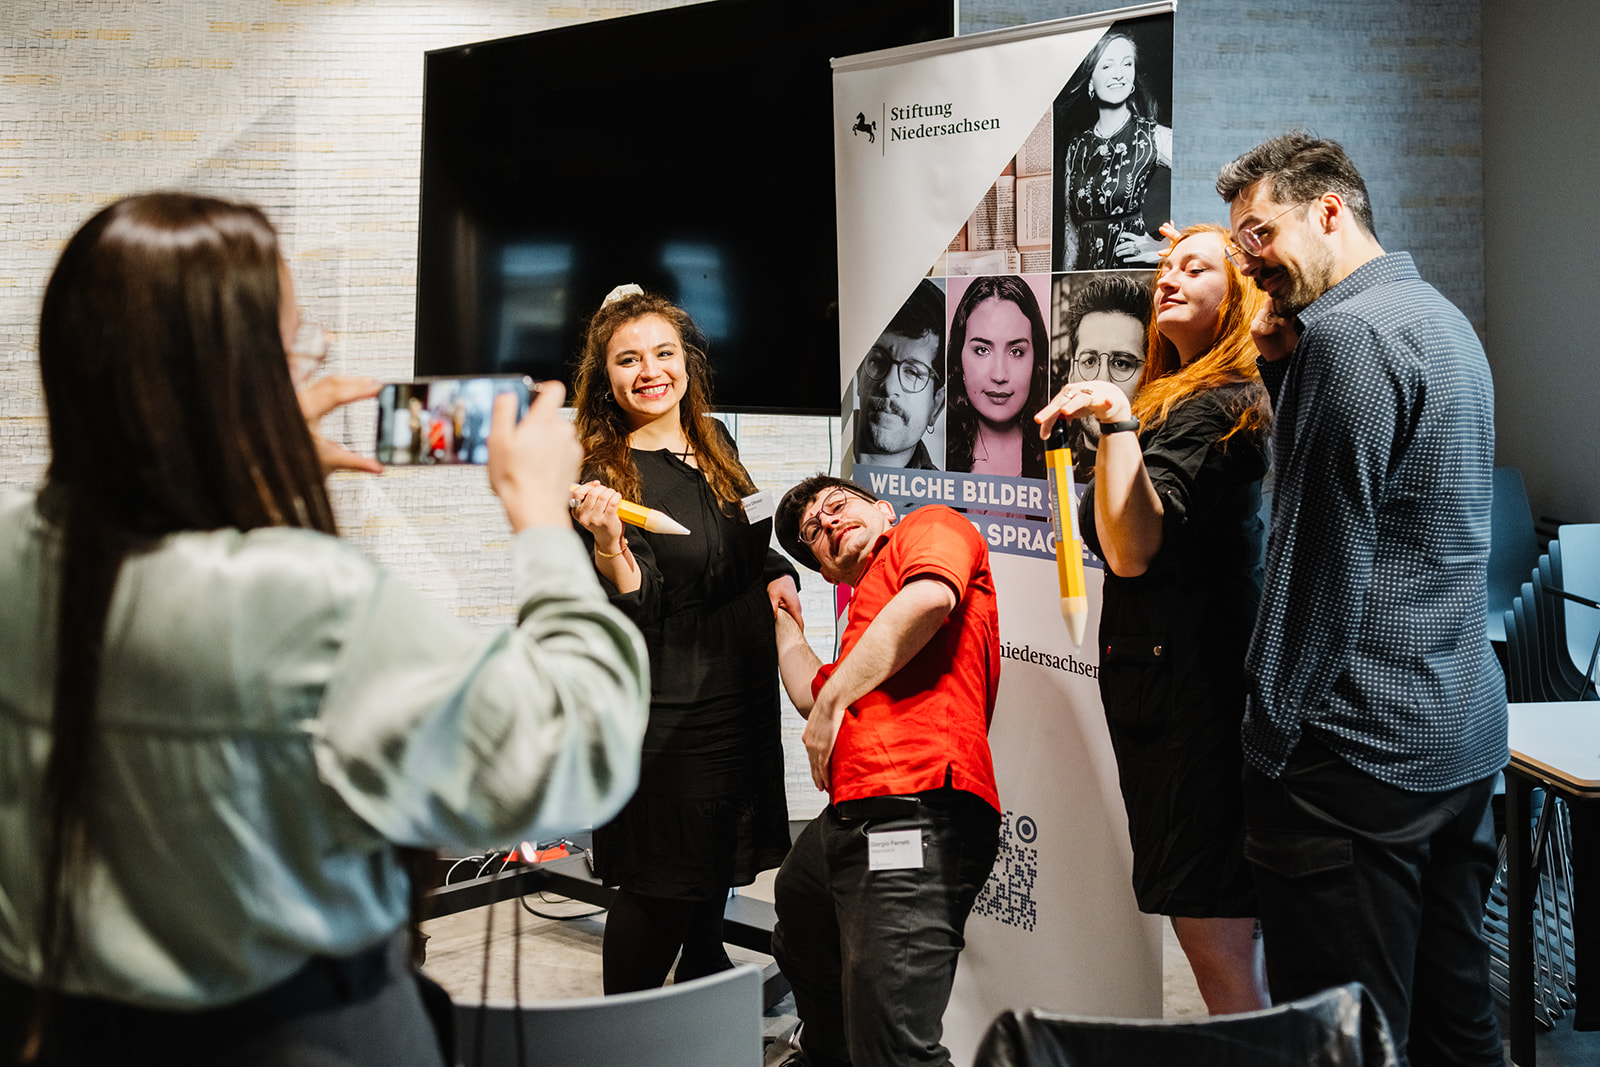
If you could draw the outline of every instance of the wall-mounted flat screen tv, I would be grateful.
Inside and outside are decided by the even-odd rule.
[[[587,318],[613,286],[631,281],[665,294],[691,312],[714,365],[716,406],[728,411],[838,414],[839,400],[831,58],[950,37],[955,29],[953,0],[718,0],[431,52],[426,54],[415,366],[417,375],[512,373],[569,380]]]

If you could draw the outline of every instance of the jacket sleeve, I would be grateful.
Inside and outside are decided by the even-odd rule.
[[[636,788],[649,691],[649,670],[643,641],[636,628],[608,604],[577,536],[567,530],[539,528],[518,533],[511,543],[520,621],[514,629],[492,635],[451,616],[382,571],[349,615],[345,636],[313,726],[318,772],[356,814],[391,841],[411,846],[474,845],[547,837],[609,820]]]

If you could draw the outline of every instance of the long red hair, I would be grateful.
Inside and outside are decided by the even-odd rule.
[[[1243,432],[1264,439],[1270,428],[1270,400],[1256,368],[1257,350],[1250,334],[1250,324],[1268,298],[1244,277],[1229,257],[1222,256],[1228,289],[1219,308],[1217,332],[1210,346],[1184,367],[1176,348],[1156,327],[1155,306],[1159,299],[1154,277],[1151,284],[1151,325],[1148,333],[1146,361],[1140,387],[1132,403],[1133,414],[1148,427],[1161,424],[1177,404],[1208,389],[1248,382],[1254,386],[1223,441]],[[1227,231],[1215,224],[1196,224],[1183,229],[1162,254],[1164,260],[1183,239],[1200,233],[1214,233],[1227,242]]]

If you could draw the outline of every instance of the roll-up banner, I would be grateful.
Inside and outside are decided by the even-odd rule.
[[[1149,303],[1145,294],[1170,200],[1173,5],[1170,1],[839,59],[833,61],[839,246],[843,473],[904,510],[936,502],[963,510],[989,543],[1000,608],[1002,673],[990,738],[1004,811],[1000,857],[970,919],[944,1038],[958,1064],[970,1063],[983,1030],[1001,1009],[1032,1006],[1103,1016],[1158,1017],[1163,1006],[1160,920],[1136,910],[1126,818],[1098,689],[1099,560],[1086,552],[1089,638],[1077,649],[1063,620],[1044,456],[1032,415],[1066,381],[1102,377],[1136,389]],[[1082,485],[1093,465],[1094,427],[1083,424],[1069,434]]]

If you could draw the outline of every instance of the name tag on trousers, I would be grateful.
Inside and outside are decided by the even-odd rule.
[[[887,870],[916,869],[923,867],[923,840],[919,829],[900,831],[881,831],[868,833],[869,871]]]

